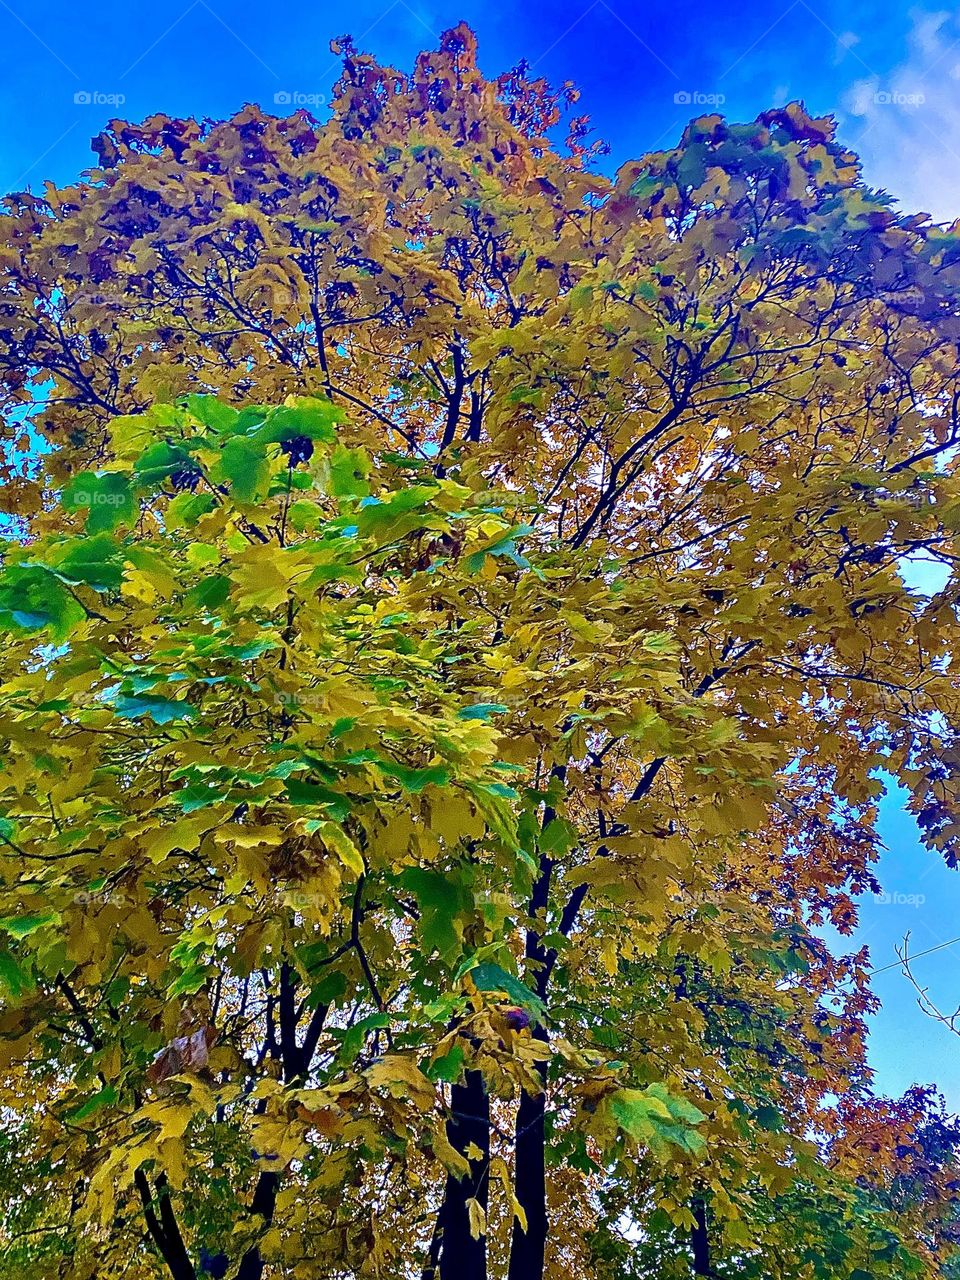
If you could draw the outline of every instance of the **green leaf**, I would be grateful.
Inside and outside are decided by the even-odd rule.
[[[23,968],[18,960],[8,951],[0,948],[0,984],[12,998],[19,998],[33,989],[33,983],[27,971]]]
[[[779,1111],[773,1106],[769,1104],[761,1104],[754,1112],[754,1117],[759,1126],[765,1130],[777,1132],[783,1129],[783,1119]]]
[[[530,568],[530,562],[518,552],[516,545],[517,539],[534,531],[531,526],[523,525],[506,531],[467,557],[466,562],[468,570],[473,574],[482,568],[486,555],[509,558],[520,568]]]
[[[174,473],[182,471],[199,471],[198,464],[184,448],[161,440],[149,446],[134,463],[134,471],[143,484],[152,487],[159,487]]]
[[[418,867],[409,867],[400,876],[401,885],[413,892],[420,909],[418,931],[427,955],[436,951],[446,963],[452,964],[460,954],[464,917],[473,907],[473,895],[461,871],[444,872]]]
[[[322,1004],[327,1005],[341,1001],[345,996],[349,986],[346,975],[340,970],[335,969],[310,985],[309,1006],[315,1008]]]
[[[266,495],[270,483],[271,465],[261,441],[240,437],[232,437],[225,443],[211,474],[215,483],[225,483],[229,485],[233,497],[239,502],[254,502]]]
[[[229,799],[230,794],[228,790],[215,784],[194,783],[174,792],[171,798],[185,813],[191,813],[214,804],[222,802]]]
[[[21,916],[12,916],[0,919],[0,927],[14,938],[21,939],[46,926],[60,921],[59,913],[52,911],[39,913],[34,913]]]
[[[315,527],[324,521],[324,513],[322,508],[316,503],[310,500],[304,499],[292,503],[288,511],[288,522],[291,528],[299,532],[304,532]]]
[[[649,1097],[645,1092],[634,1089],[620,1089],[611,1095],[608,1103],[610,1112],[620,1128],[637,1141],[646,1141],[653,1131],[654,1126]]]
[[[701,1155],[706,1146],[704,1138],[691,1127],[705,1119],[704,1114],[684,1099],[674,1096],[661,1084],[653,1084],[644,1089],[622,1088],[611,1094],[606,1103],[610,1115],[621,1129],[637,1142],[645,1144],[657,1158],[665,1158],[670,1145],[682,1147],[693,1155]]]
[[[190,607],[202,611],[216,612],[229,596],[231,583],[228,576],[221,574],[214,574],[202,580],[187,592],[184,598],[185,603]]]
[[[528,1012],[534,1021],[541,1021],[546,1010],[546,1006],[538,996],[517,978],[498,965],[488,962],[484,962],[469,971],[469,975],[478,989],[486,992],[497,991],[505,993],[509,998]]]
[[[419,769],[406,767],[395,762],[378,758],[377,763],[386,776],[398,782],[405,791],[417,794],[430,785],[444,786],[449,780],[451,771],[444,765],[435,765]]]
[[[688,1124],[699,1124],[706,1118],[704,1113],[686,1099],[671,1093],[663,1083],[652,1083],[647,1088],[647,1094],[664,1102],[668,1110],[673,1117]]]
[[[452,1083],[456,1082],[461,1073],[465,1056],[465,1050],[461,1044],[455,1044],[449,1052],[428,1065],[425,1072],[429,1079]]]
[[[497,781],[493,782],[482,782],[474,784],[474,788],[482,790],[489,794],[503,799],[512,800],[516,800],[520,798],[516,789],[505,783]]]
[[[213,508],[215,500],[213,494],[192,492],[185,489],[169,502],[164,517],[164,523],[171,530],[194,527],[200,518]]]
[[[554,857],[564,854],[576,844],[578,837],[577,828],[566,819],[556,818],[551,820],[540,836],[539,841],[539,847],[542,852]]]
[[[72,478],[61,494],[61,503],[66,509],[87,511],[86,530],[90,534],[111,530],[121,523],[133,524],[139,512],[139,506],[130,488],[128,476],[122,473],[106,473],[82,472]]]
[[[0,577],[0,621],[8,629],[30,631],[48,629],[56,643],[62,642],[86,616],[82,606],[51,572],[42,566],[20,564],[7,567]]]
[[[111,1085],[105,1085],[100,1091],[93,1095],[69,1113],[66,1118],[72,1122],[79,1122],[88,1118],[104,1107],[115,1105],[118,1099],[117,1089]]]
[[[171,997],[194,994],[205,985],[207,978],[207,969],[204,965],[192,964],[181,973],[167,989],[167,994]]]
[[[514,387],[510,390],[507,397],[508,403],[513,404],[522,404],[539,405],[543,398],[543,392],[531,387],[522,385]]]
[[[390,1017],[384,1013],[373,1013],[359,1020],[344,1032],[341,1047],[338,1057],[343,1061],[353,1061],[362,1047],[370,1031],[390,1026]]]
[[[629,188],[629,194],[642,199],[648,199],[663,187],[663,181],[646,173],[641,173]]]
[[[90,536],[73,539],[55,548],[50,562],[45,566],[65,583],[86,585],[98,592],[114,591],[120,588],[123,579],[121,549],[107,533],[98,533]]]
[[[264,443],[278,443],[299,437],[334,445],[336,441],[335,424],[343,418],[341,413],[331,402],[314,398],[304,397],[296,400],[293,404],[279,406],[269,411],[262,423],[255,432],[255,438]]]
[[[240,415],[237,410],[219,400],[216,396],[210,395],[191,394],[184,397],[181,402],[194,418],[203,425],[219,433],[227,432],[235,428]]]
[[[358,448],[352,449],[337,445],[330,457],[330,484],[332,494],[337,497],[362,497],[370,494],[370,487],[367,480],[371,469],[371,462],[365,451]]]
[[[506,705],[498,703],[479,703],[465,707],[458,712],[458,718],[468,720],[488,720],[492,715],[506,713],[509,709]]]
[[[344,822],[351,812],[352,807],[346,796],[325,786],[291,777],[284,784],[288,800],[292,804],[297,805],[324,806],[336,821]]]
[[[157,725],[163,725],[180,720],[190,719],[196,716],[196,709],[185,701],[153,696],[152,697],[117,695],[112,704],[116,714],[121,718],[137,719],[149,716]]]
[[[358,529],[361,536],[373,534],[380,540],[393,539],[434,521],[439,528],[443,522],[429,513],[429,503],[438,494],[438,485],[409,485],[384,501],[366,500],[356,518]]]

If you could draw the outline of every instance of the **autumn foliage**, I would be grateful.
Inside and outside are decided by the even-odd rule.
[[[900,780],[933,855],[957,862],[958,580],[930,599],[904,585],[905,556],[953,564],[960,517],[960,231],[906,215],[862,182],[856,157],[797,103],[738,126],[712,115],[691,122],[676,148],[626,164],[610,179],[569,86],[557,94],[522,68],[491,82],[477,68],[472,32],[459,27],[402,73],[340,41],[343,67],[328,121],[244,109],[228,121],[115,121],[94,143],[100,164],[72,188],[8,195],[0,221],[0,359],[7,538],[1,574],[0,1023],[4,1277],[332,1278],[858,1280],[951,1276],[957,1213],[956,1134],[929,1090],[879,1100],[865,1061],[869,955],[833,956],[815,927],[855,923],[857,894],[873,886],[881,773]]]

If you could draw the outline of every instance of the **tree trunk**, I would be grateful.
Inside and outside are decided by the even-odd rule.
[[[168,1183],[165,1175],[161,1174],[157,1181],[155,1192],[151,1189],[148,1178],[142,1168],[135,1171],[134,1180],[141,1199],[145,1219],[150,1234],[160,1253],[173,1280],[196,1280],[196,1273],[185,1246],[170,1200]]]
[[[447,1125],[447,1137],[453,1147],[463,1155],[472,1143],[483,1154],[470,1163],[470,1173],[460,1179],[448,1175],[440,1217],[440,1280],[487,1280],[487,1252],[485,1234],[475,1240],[471,1234],[467,1201],[474,1197],[485,1213],[488,1201],[490,1141],[489,1101],[481,1074],[470,1070],[462,1083],[451,1087],[451,1117]]]
[[[545,1093],[530,1095],[525,1092],[521,1095],[516,1118],[515,1141],[515,1194],[526,1215],[526,1231],[516,1219],[513,1225],[508,1280],[542,1280],[548,1224],[546,1205],[545,1141]],[[547,1042],[547,1033],[541,1026],[532,1032],[536,1039]]]
[[[272,1221],[280,1180],[277,1173],[261,1173],[254,1195],[250,1210],[251,1216],[260,1216],[268,1226]],[[265,1264],[259,1248],[256,1244],[244,1254],[236,1276],[236,1280],[261,1280]]]
[[[541,1280],[543,1275],[547,1229],[545,1154],[545,1092],[534,1095],[521,1092],[515,1126],[514,1193],[526,1216],[526,1231],[516,1218],[513,1223],[508,1280]],[[535,989],[540,999],[545,1000],[552,969],[548,954],[537,929],[529,929],[525,941],[525,955],[531,966]],[[533,887],[528,912],[532,918],[545,921],[548,906],[554,861],[541,854],[538,879]],[[533,1037],[544,1044],[548,1043],[548,1032],[538,1024],[532,1030]],[[545,811],[542,826],[545,831],[555,817],[554,810],[549,806]],[[542,1084],[545,1088],[546,1065],[537,1068]],[[562,779],[566,771],[555,767],[552,777]]]
[[[697,1197],[692,1201],[691,1208],[695,1221],[694,1226],[691,1231],[691,1242],[693,1257],[694,1275],[704,1277],[714,1277],[711,1264],[706,1202],[703,1198]]]

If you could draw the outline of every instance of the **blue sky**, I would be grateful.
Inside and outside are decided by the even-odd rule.
[[[0,45],[5,53],[0,95],[0,190],[41,189],[44,181],[68,182],[93,161],[88,141],[112,115],[136,119],[160,110],[175,115],[224,116],[249,100],[274,110],[278,94],[302,94],[320,103],[329,95],[338,64],[327,48],[331,38],[349,31],[360,46],[401,67],[463,17],[479,35],[481,64],[492,75],[524,58],[552,81],[574,80],[583,91],[581,105],[612,149],[611,165],[674,141],[691,114],[716,108],[740,120],[793,98],[802,98],[813,112],[837,115],[843,139],[863,156],[868,180],[893,192],[907,210],[925,210],[941,221],[960,213],[960,10],[835,0],[766,0],[732,7],[698,0],[570,0],[482,3],[476,0],[355,0],[350,4],[259,4],[242,0],[73,0],[0,0]],[[867,942],[877,968],[896,960],[894,946],[908,930],[916,953],[960,935],[960,874],[950,872],[919,848],[915,827],[894,793],[883,804],[885,899],[865,901],[860,929],[850,946]],[[960,1041],[919,1012],[912,989],[895,966],[875,976],[885,1009],[874,1021],[871,1049],[880,1087],[897,1093],[915,1081],[940,1083],[953,1105],[960,1108]],[[915,970],[934,998],[951,1011],[960,1003],[959,945],[917,960]],[[922,568],[913,572],[917,587],[935,588],[938,575]]]
[[[838,0],[775,0],[732,7],[696,0],[668,4],[667,0],[528,0],[524,3],[430,0],[356,0],[351,4],[266,5],[239,0],[90,0],[81,7],[65,0],[0,0],[0,32],[6,59],[0,95],[0,185],[3,189],[70,177],[90,161],[89,138],[112,114],[139,118],[158,109],[174,114],[223,115],[247,99],[271,106],[278,91],[328,96],[337,64],[328,51],[329,38],[348,30],[362,45],[401,66],[445,28],[465,16],[479,33],[484,68],[492,74],[525,57],[552,80],[574,79],[582,88],[584,104],[618,160],[673,139],[690,113],[678,95],[720,100],[725,113],[741,119],[796,96],[815,110],[839,115],[845,138],[863,153],[871,180],[896,192],[907,206],[948,218],[960,177],[960,16],[957,11]],[[75,94],[101,95],[100,101],[74,103]]]

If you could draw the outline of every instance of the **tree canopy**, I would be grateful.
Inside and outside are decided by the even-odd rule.
[[[244,109],[227,121],[114,121],[94,142],[100,165],[71,188],[8,195],[0,215],[0,398],[4,413],[0,690],[0,1026],[4,1275],[23,1277],[353,1277],[842,1280],[950,1276],[957,1234],[957,1132],[930,1089],[876,1098],[865,1054],[869,954],[832,955],[816,928],[853,928],[857,894],[873,887],[882,774],[900,781],[932,854],[957,864],[958,624],[960,232],[902,212],[863,182],[856,157],[796,102],[738,126],[712,114],[690,122],[676,148],[625,164],[609,179],[570,85],[556,92],[522,67],[489,81],[462,25],[402,73],[339,41],[342,68],[328,120]],[[949,567],[949,585],[930,598],[908,588],[904,565],[919,554]]]

